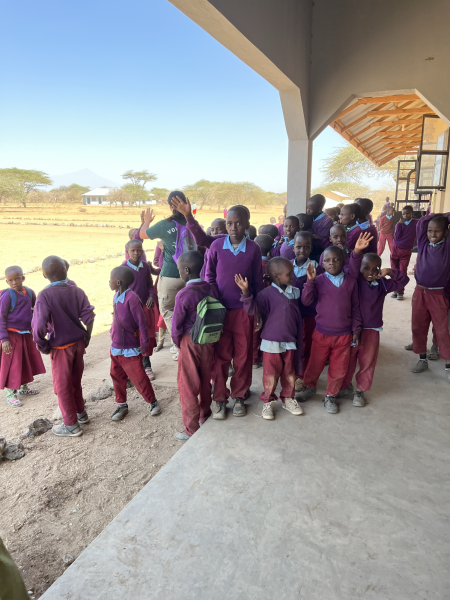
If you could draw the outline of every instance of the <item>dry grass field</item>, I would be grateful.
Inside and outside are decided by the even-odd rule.
[[[43,258],[51,254],[56,254],[67,260],[97,258],[122,251],[128,239],[128,229],[140,225],[140,212],[138,208],[102,207],[84,207],[82,213],[79,206],[66,206],[54,205],[48,206],[30,205],[29,207],[9,206],[0,208],[0,276],[8,265],[17,264],[27,271],[41,265]],[[81,287],[85,290],[91,302],[96,308],[97,316],[94,329],[94,334],[102,332],[110,328],[112,294],[108,285],[109,276],[111,269],[124,261],[124,256],[71,266],[69,276]],[[257,227],[268,222],[271,216],[278,217],[282,212],[281,206],[260,208],[252,212],[251,223]],[[40,270],[26,275],[26,284],[37,293],[47,285]],[[207,228],[215,218],[224,216],[222,211],[202,210],[197,213],[198,221]],[[148,260],[152,260],[157,241],[145,240],[144,245]],[[98,227],[75,227],[68,225],[56,226],[50,223],[73,223],[79,225],[114,225],[114,228]],[[169,215],[167,207],[155,207],[156,217],[155,222]],[[19,225],[25,222],[48,223],[47,225]],[[4,282],[0,282],[0,290],[7,286]],[[123,225],[126,229],[119,229],[119,225]]]

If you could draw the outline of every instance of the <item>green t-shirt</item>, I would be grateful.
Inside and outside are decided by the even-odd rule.
[[[177,232],[175,221],[183,225],[187,224],[184,218],[174,217],[172,221],[162,220],[157,223],[146,230],[146,233],[149,239],[161,239],[163,243],[163,253],[164,263],[161,272],[161,276],[167,277],[178,278],[180,277],[177,266],[173,258],[176,250]]]

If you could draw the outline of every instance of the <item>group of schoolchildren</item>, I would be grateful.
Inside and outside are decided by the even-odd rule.
[[[449,215],[427,215],[416,221],[409,206],[404,208],[393,238],[391,268],[382,270],[380,254],[390,239],[385,223],[393,213],[387,206],[380,220],[380,238],[370,216],[374,203],[362,197],[333,215],[324,212],[325,198],[319,193],[308,200],[306,213],[287,217],[282,224],[261,225],[258,232],[250,224],[250,212],[244,205],[229,208],[225,219],[215,219],[208,234],[194,218],[189,200],[178,192],[170,194],[170,208],[185,219],[187,233],[196,243],[197,249],[184,252],[176,260],[183,287],[176,295],[170,335],[178,351],[178,386],[184,430],[174,435],[178,441],[188,440],[210,416],[218,420],[226,419],[228,398],[232,397],[232,414],[237,417],[245,416],[252,378],[252,369],[263,368],[262,418],[275,419],[276,386],[281,383],[281,405],[294,416],[304,413],[300,404],[316,394],[316,385],[325,365],[329,364],[324,408],[331,415],[339,411],[338,398],[352,394],[354,406],[365,407],[365,394],[372,386],[378,354],[384,302],[388,293],[403,297],[412,249],[417,239],[416,286],[412,301],[413,351],[419,355],[419,363],[411,370],[418,374],[427,368],[427,334],[432,321],[434,340],[450,376],[450,337],[447,323],[448,303],[446,292],[450,279]],[[45,372],[40,353],[50,354],[54,387],[64,419],[52,429],[57,436],[82,436],[81,424],[88,422],[81,386],[85,348],[89,345],[95,314],[85,293],[67,278],[68,264],[61,258],[52,255],[43,261],[43,273],[50,283],[37,297],[25,285],[22,270],[16,266],[5,269],[6,280],[10,288],[0,296],[0,325],[2,352],[0,359],[0,388],[7,388],[7,402],[12,406],[21,406],[20,397],[37,393],[28,386],[34,375]],[[153,267],[145,261],[138,230],[127,245],[128,259],[111,272],[110,287],[114,292],[111,337],[111,375],[115,392],[116,409],[111,418],[119,422],[128,412],[126,392],[129,379],[150,406],[151,416],[162,412],[150,382],[154,378],[149,358],[155,346],[155,309],[157,299],[152,279]],[[199,318],[199,305],[207,312],[210,299],[223,316],[217,343],[201,341],[193,333]],[[143,219],[143,231],[150,224],[149,209]],[[355,389],[351,383],[358,365]],[[231,362],[234,370],[228,383]]]

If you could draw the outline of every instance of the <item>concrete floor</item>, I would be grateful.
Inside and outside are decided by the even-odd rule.
[[[304,405],[305,415],[296,418],[277,406],[275,422],[261,419],[261,370],[255,371],[247,417],[220,422],[210,419],[131,502],[45,594],[43,600],[119,599],[124,600],[295,600],[412,599],[442,600],[450,597],[449,552],[450,458],[448,435],[450,420],[450,383],[446,380],[443,361],[431,363],[429,371],[417,376],[408,371],[417,358],[402,347],[410,341],[411,283],[404,303],[387,298],[379,364],[367,408],[353,408],[350,399],[342,400],[339,415],[327,415],[322,406],[325,376],[319,381],[319,394]],[[175,366],[167,349],[154,357],[155,372],[165,374],[157,382],[174,384]]]

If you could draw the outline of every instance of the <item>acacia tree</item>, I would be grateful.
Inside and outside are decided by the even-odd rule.
[[[6,199],[22,203],[24,208],[26,208],[26,202],[28,195],[32,192],[37,190],[41,187],[53,184],[51,178],[45,172],[34,170],[27,170],[15,168],[7,168],[5,169],[0,169],[0,188],[2,197]]]
[[[189,197],[191,201],[199,204],[199,210],[202,210],[205,204],[209,204],[214,201],[214,194],[217,187],[221,185],[219,182],[213,182],[203,179],[193,184],[184,187],[183,190],[188,197]]]
[[[157,176],[154,174],[146,170],[138,171],[129,170],[122,174],[122,178],[129,181],[128,183],[133,185],[137,188],[141,188],[142,192],[147,193],[145,186],[148,182],[157,180]],[[133,197],[136,197],[136,192],[133,192]],[[141,204],[140,198],[138,201],[139,205]],[[144,198],[145,193],[140,195]]]
[[[109,193],[107,197],[108,201],[109,201],[110,205],[115,204],[121,204],[123,210],[125,204],[132,205],[134,201],[132,194],[127,189],[121,188],[112,188]]]
[[[159,200],[167,199],[168,196],[170,192],[166,189],[165,188],[161,188],[153,187],[150,191],[151,194],[153,194],[154,199],[158,201]]]

